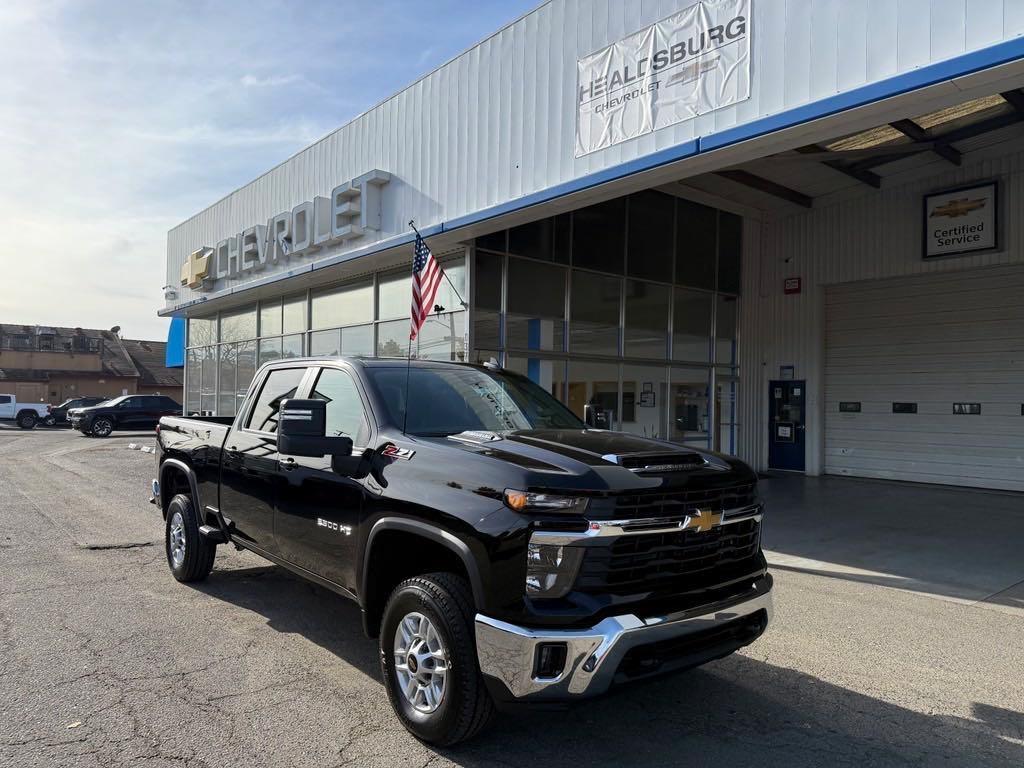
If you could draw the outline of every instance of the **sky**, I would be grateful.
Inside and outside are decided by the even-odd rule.
[[[0,31],[0,313],[0,322],[104,328],[120,325],[125,338],[165,339],[168,321],[155,316],[163,304],[167,231],[539,4],[540,0],[372,0],[233,0],[30,0],[2,0]]]

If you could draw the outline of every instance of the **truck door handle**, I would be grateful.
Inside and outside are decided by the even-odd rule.
[[[236,446],[232,446],[225,451],[225,454],[228,459],[233,461],[238,460],[239,454]]]
[[[282,468],[286,471],[290,471],[296,468],[297,464],[295,460],[291,457],[287,457],[280,460],[280,464]]]

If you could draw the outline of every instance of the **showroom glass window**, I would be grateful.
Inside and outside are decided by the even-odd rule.
[[[189,320],[186,360],[186,409],[191,413],[233,416],[241,406],[259,366],[269,362],[306,356],[407,356],[409,348],[409,311],[412,279],[408,269],[393,270],[281,297],[264,299],[255,304]],[[444,310],[430,315],[413,347],[413,354],[421,358],[464,361],[468,315],[446,280],[437,293],[436,304]],[[467,296],[464,250],[457,256],[439,257],[439,262],[462,296]]]
[[[482,236],[475,241],[474,358],[482,362],[494,357],[537,382],[591,423],[673,441],[733,450],[739,425],[734,398],[741,381],[738,352],[743,223],[741,216],[657,190],[648,190]]]

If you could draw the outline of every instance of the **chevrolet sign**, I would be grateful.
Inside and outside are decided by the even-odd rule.
[[[234,235],[219,241],[215,247],[204,246],[191,254],[182,268],[181,285],[197,291],[212,291],[219,281],[261,271],[269,265],[285,264],[292,260],[307,257],[324,248],[363,237],[368,231],[380,231],[382,219],[382,189],[390,180],[390,173],[374,170],[334,188],[329,198],[317,196],[271,218],[264,224],[253,225]]]

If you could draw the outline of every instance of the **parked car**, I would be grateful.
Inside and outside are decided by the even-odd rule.
[[[89,436],[106,437],[116,430],[138,430],[153,429],[162,416],[182,413],[182,406],[170,397],[158,395],[129,395],[119,397],[88,407],[70,409],[68,414],[72,427]]]
[[[49,404],[31,403],[19,403],[14,394],[0,394],[0,421],[13,421],[22,429],[32,429],[41,421],[45,421],[48,417],[50,408]]]
[[[109,398],[86,396],[66,400],[57,406],[50,408],[50,419],[46,421],[48,426],[52,426],[57,424],[70,423],[68,413],[71,409],[88,407],[104,403]]]
[[[378,641],[382,678],[390,701],[404,727],[424,741],[447,746],[470,737],[484,725],[496,704],[557,704],[603,693],[617,683],[695,666],[727,655],[759,638],[770,620],[772,579],[759,543],[762,511],[753,470],[732,457],[629,434],[591,429],[543,389],[524,377],[490,365],[326,358],[269,362],[260,369],[236,417],[161,418],[153,498],[164,516],[166,557],[173,577],[182,582],[202,581],[212,569],[217,545],[232,542],[360,604],[365,633]]]

